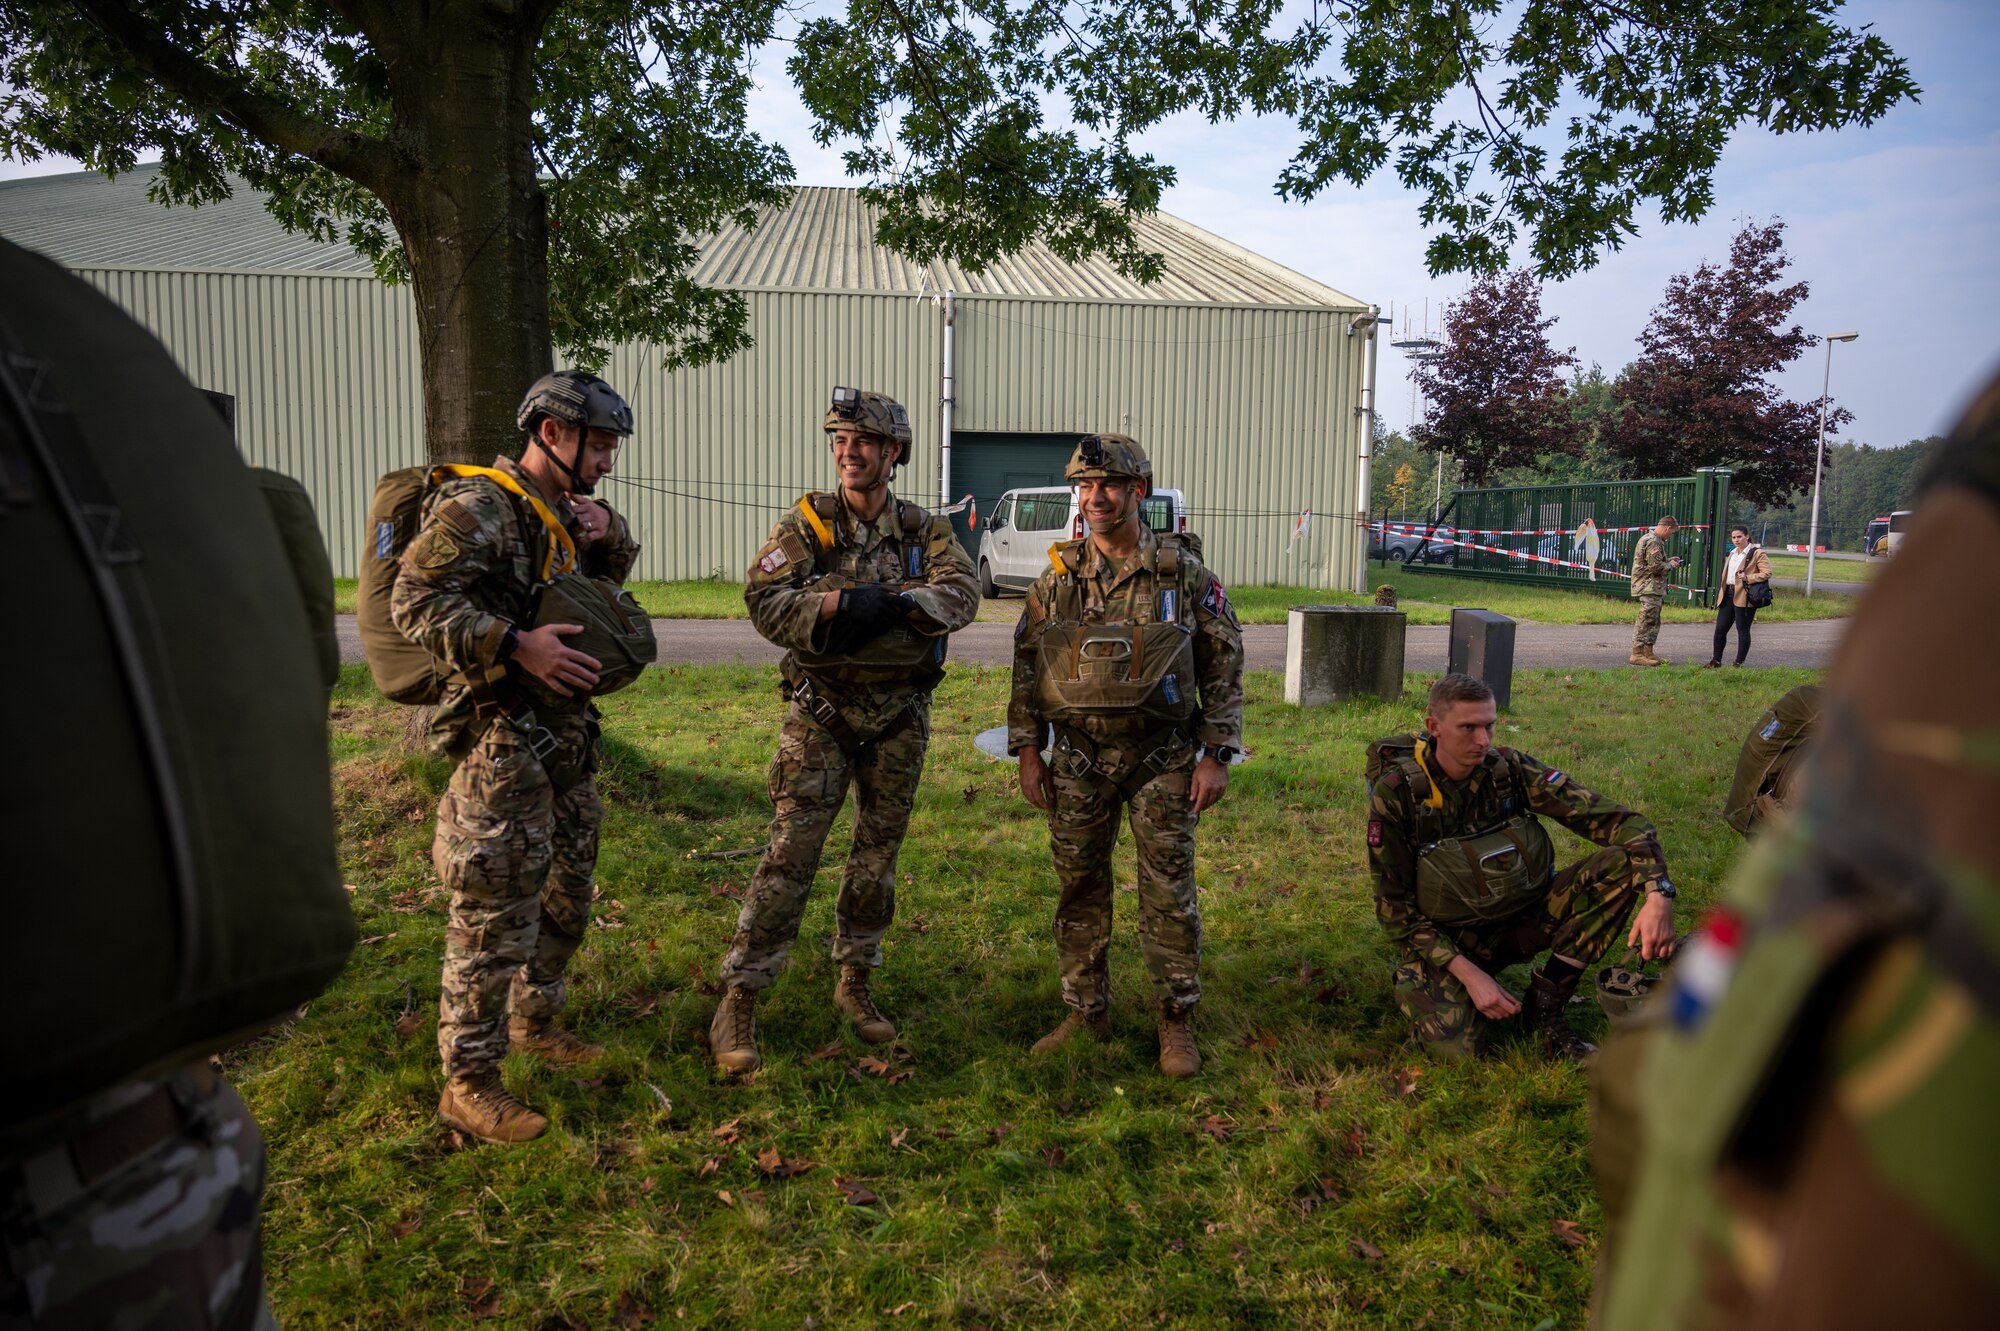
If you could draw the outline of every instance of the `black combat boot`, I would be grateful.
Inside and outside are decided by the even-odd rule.
[[[1527,1016],[1531,1029],[1541,1033],[1551,1055],[1579,1061],[1595,1053],[1596,1046],[1578,1035],[1568,1023],[1566,1008],[1581,976],[1581,971],[1572,968],[1564,980],[1552,979],[1542,971],[1535,972],[1527,995]]]

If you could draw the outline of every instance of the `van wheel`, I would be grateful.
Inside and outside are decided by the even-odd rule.
[[[992,577],[989,561],[982,558],[979,568],[979,581],[982,597],[993,600],[999,596],[999,589]]]
[[[1399,564],[1405,563],[1409,557],[1409,551],[1401,547],[1392,547],[1388,553],[1388,558],[1391,562]]]

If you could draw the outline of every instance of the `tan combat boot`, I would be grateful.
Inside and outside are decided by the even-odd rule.
[[[727,1073],[736,1074],[754,1072],[762,1065],[757,1047],[754,1009],[756,1000],[756,992],[739,986],[728,989],[717,1009],[710,1028],[710,1048],[717,1066]]]
[[[552,1062],[571,1065],[587,1064],[603,1057],[606,1051],[601,1045],[586,1041],[551,1021],[515,1016],[509,1018],[509,1038],[512,1048]]]
[[[1574,973],[1567,982],[1559,984],[1538,970],[1534,973],[1527,996],[1527,1017],[1530,1028],[1543,1036],[1551,1055],[1579,1062],[1596,1052],[1596,1046],[1576,1033],[1567,1021],[1566,1008],[1581,976],[1581,972]]]
[[[543,1134],[549,1124],[546,1117],[518,1100],[503,1087],[497,1068],[448,1079],[438,1106],[439,1116],[448,1124],[483,1141],[495,1144],[514,1144],[531,1140]]]
[[[1200,1072],[1201,1060],[1191,1026],[1191,1010],[1170,1014],[1163,1008],[1159,1023],[1160,1069],[1165,1076],[1177,1079],[1189,1078]]]
[[[833,1004],[851,1020],[862,1040],[872,1044],[884,1044],[896,1037],[896,1028],[876,1005],[871,995],[869,967],[855,965],[843,965]]]
[[[1102,1013],[1088,1016],[1072,1008],[1054,1030],[1037,1041],[1030,1051],[1037,1056],[1052,1052],[1086,1032],[1102,1043],[1112,1037],[1108,1014]]]

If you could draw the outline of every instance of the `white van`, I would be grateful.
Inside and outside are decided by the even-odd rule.
[[[1084,535],[1084,527],[1074,487],[1038,487],[1009,490],[995,503],[982,528],[979,550],[979,575],[982,594],[990,598],[1005,590],[1025,591],[1049,564],[1049,547]],[[1142,519],[1157,532],[1188,535],[1188,519],[1183,491],[1163,488],[1148,495],[1141,505]]]

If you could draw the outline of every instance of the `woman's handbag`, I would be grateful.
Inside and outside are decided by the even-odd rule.
[[[1774,598],[1774,594],[1770,581],[1765,581],[1747,584],[1745,588],[1745,594],[1748,607],[1758,609],[1770,606]]]

